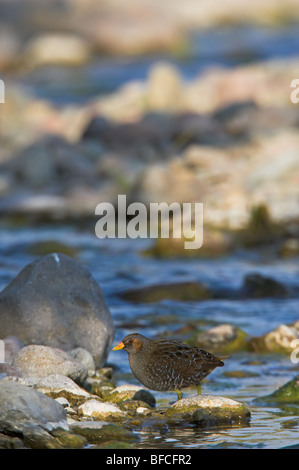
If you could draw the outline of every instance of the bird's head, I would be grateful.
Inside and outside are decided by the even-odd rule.
[[[130,353],[136,352],[141,350],[146,339],[145,337],[137,333],[127,335],[120,343],[113,348],[114,351],[117,350],[123,349]]]

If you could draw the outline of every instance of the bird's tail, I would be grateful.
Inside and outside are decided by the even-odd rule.
[[[220,362],[219,366],[222,367],[220,366],[224,366],[224,362],[223,361],[228,358],[232,356],[229,355],[226,355],[222,356],[217,356],[216,360],[217,358]]]

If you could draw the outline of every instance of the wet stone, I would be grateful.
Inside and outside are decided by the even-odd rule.
[[[32,448],[55,448],[60,447],[59,443],[48,433],[58,428],[68,430],[69,426],[67,422],[65,410],[60,404],[38,391],[34,389],[15,382],[0,380],[0,432],[5,434],[21,436],[25,446]]]
[[[93,396],[91,395],[69,378],[65,376],[57,374],[53,374],[46,377],[38,381],[36,385],[36,389],[54,399],[62,397],[69,401],[70,405],[78,405],[82,403]]]
[[[186,421],[190,423],[195,423],[201,426],[215,426],[230,425],[238,423],[246,423],[250,418],[250,411],[246,405],[228,398],[219,396],[203,395],[184,398],[174,403],[170,408],[165,411],[165,414],[171,422],[182,421]]]
[[[111,391],[115,389],[115,384],[103,375],[102,376],[98,375],[100,376],[92,377],[88,377],[84,384],[84,388],[91,394],[96,395],[101,398],[106,399],[109,395]]]
[[[243,295],[247,297],[254,298],[280,297],[286,297],[288,294],[288,290],[283,284],[276,280],[266,276],[261,275],[257,273],[253,273],[247,275],[244,280],[242,291]]]
[[[78,407],[78,414],[85,416],[91,417],[97,419],[107,419],[118,418],[124,416],[125,414],[119,407],[114,404],[107,402],[102,402],[97,399],[90,399]]]
[[[87,443],[87,439],[83,436],[70,432],[69,432],[65,430],[59,429],[52,432],[52,435],[59,440],[59,441],[63,446],[64,448],[71,449],[76,449],[83,448]]]
[[[156,400],[153,394],[147,390],[143,389],[143,388],[136,385],[125,384],[120,386],[115,389],[108,395],[107,399],[114,403],[120,403],[124,401],[129,399],[141,401],[147,404],[152,407],[156,405]]]
[[[74,433],[79,434],[87,438],[89,442],[97,441],[120,440],[118,441],[136,440],[137,436],[135,434],[124,427],[117,424],[107,422],[103,421],[78,421],[71,424],[71,429]]]

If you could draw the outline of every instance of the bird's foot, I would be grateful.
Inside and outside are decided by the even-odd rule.
[[[177,401],[181,400],[183,398],[183,394],[182,391],[177,389],[176,391],[177,395]]]

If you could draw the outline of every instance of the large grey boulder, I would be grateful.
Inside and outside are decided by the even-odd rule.
[[[62,349],[66,351],[79,347],[83,348],[90,352],[94,359],[96,367],[100,367],[104,365],[111,347],[114,335],[113,321],[101,288],[88,271],[71,258],[59,253],[52,253],[38,259],[24,268],[0,294],[0,337],[14,335],[26,344],[36,344],[49,346]]]

